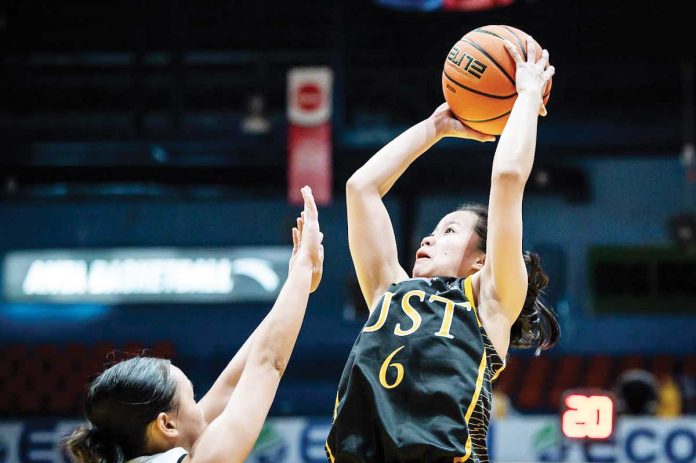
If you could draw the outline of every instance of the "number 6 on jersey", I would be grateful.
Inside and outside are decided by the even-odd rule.
[[[387,389],[391,389],[396,387],[400,384],[403,379],[404,375],[404,369],[402,364],[398,363],[390,363],[393,358],[399,351],[406,346],[401,346],[392,352],[385,360],[380,368],[379,375],[380,384]],[[390,366],[397,370],[397,376],[395,380],[392,384],[388,384],[386,377],[387,371]]]

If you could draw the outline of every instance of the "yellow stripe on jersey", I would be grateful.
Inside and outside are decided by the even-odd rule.
[[[479,327],[483,326],[482,325],[478,315],[473,293],[473,289],[471,275],[465,279],[464,284],[465,295],[468,300],[471,304]]]
[[[335,402],[335,405],[333,415],[333,420],[335,420],[337,416],[337,411],[339,404],[339,396],[337,391]]]
[[[334,463],[335,459],[332,452],[330,448],[327,440],[326,442],[325,440],[325,448],[327,452],[327,454],[331,463]],[[335,421],[339,404],[339,396],[337,391],[335,402],[335,405],[333,415],[333,421]]]
[[[335,458],[332,453],[327,441],[325,444],[325,448],[326,448],[329,459],[331,463],[333,463],[335,462]]]
[[[470,419],[479,400],[487,365],[487,358],[485,349],[484,349],[478,371],[478,374],[474,392],[465,416],[465,420],[468,430]],[[471,455],[472,442],[471,435],[469,432],[465,446],[465,455],[460,457],[456,457],[453,459],[453,463],[461,463],[467,461]],[[468,277],[466,281],[469,281]],[[469,290],[470,288],[470,282],[469,284]]]
[[[496,371],[491,379],[491,383],[492,383],[497,379],[499,375],[505,368],[506,367],[506,363],[502,363],[504,364]]]

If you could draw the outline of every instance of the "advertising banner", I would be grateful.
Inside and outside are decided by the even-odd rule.
[[[8,302],[35,303],[100,303],[105,304],[198,302],[202,303],[256,301],[274,301],[286,277],[291,248],[287,246],[261,246],[230,248],[137,248],[42,250],[12,251],[5,256],[3,270],[3,299]]]
[[[489,434],[490,461],[497,463],[579,462],[612,463],[696,463],[696,417],[687,417],[671,420],[663,420],[648,418],[620,419],[615,433],[610,440],[599,442],[570,441],[562,437],[559,428],[559,417],[552,416],[511,418],[492,423]],[[330,418],[269,418],[247,463],[325,463],[324,443],[330,427]],[[72,420],[0,421],[0,463],[70,463],[59,447],[62,439],[76,427],[79,422]]]

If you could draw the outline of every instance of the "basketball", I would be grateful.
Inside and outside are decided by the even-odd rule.
[[[527,33],[513,27],[502,25],[488,25],[474,30],[463,36],[451,49],[445,60],[442,76],[442,87],[445,98],[454,115],[462,122],[475,130],[492,135],[501,135],[517,96],[515,79],[516,64],[504,46],[503,40],[507,40],[517,47],[522,57],[527,60]],[[548,102],[552,83],[550,79],[543,93],[544,105]],[[537,60],[541,58],[542,47],[534,40]]]

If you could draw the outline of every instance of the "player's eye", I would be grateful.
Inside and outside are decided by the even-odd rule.
[[[453,227],[448,227],[447,229],[446,227],[445,234],[451,233],[455,232],[454,231]]]

